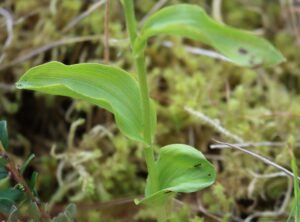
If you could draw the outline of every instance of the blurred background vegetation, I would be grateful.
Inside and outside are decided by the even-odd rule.
[[[300,159],[298,146],[300,125],[300,25],[299,21],[300,3],[284,0],[237,0],[233,1],[209,0],[197,1],[163,0],[136,1],[136,13],[140,21],[151,12],[162,6],[183,2],[200,5],[216,19],[229,25],[254,32],[267,38],[283,53],[288,61],[276,67],[251,69],[240,68],[227,62],[197,54],[189,49],[206,49],[205,45],[184,39],[165,37],[152,39],[147,50],[148,77],[151,95],[157,102],[158,115],[157,148],[172,143],[186,143],[196,147],[214,164],[218,171],[216,184],[200,192],[186,195],[180,195],[175,203],[177,210],[170,211],[170,221],[178,222],[185,221],[197,222],[204,221],[254,221],[286,221],[293,198],[291,179],[279,174],[277,170],[243,153],[229,149],[209,149],[213,138],[229,142],[238,142],[219,132],[205,121],[186,111],[186,106],[218,122],[226,129],[244,142],[282,142],[282,146],[268,146],[248,147],[289,169],[291,160],[287,149],[293,147],[296,158]],[[36,153],[36,159],[32,162],[28,171],[36,170],[39,174],[37,187],[42,201],[47,203],[53,215],[61,211],[70,202],[76,203],[78,210],[78,221],[153,221],[156,212],[133,205],[132,201],[143,193],[147,174],[142,147],[122,136],[115,126],[112,115],[104,110],[81,101],[74,101],[68,98],[51,96],[32,92],[16,90],[14,83],[30,67],[55,59],[68,64],[83,62],[103,62],[105,1],[83,0],[1,0],[0,9],[0,118],[8,121],[10,137],[10,150],[18,164],[32,153]],[[110,0],[110,63],[134,73],[120,1]],[[283,144],[289,139],[297,141],[289,147]],[[24,205],[24,222],[28,216]],[[6,187],[5,181],[0,187]]]

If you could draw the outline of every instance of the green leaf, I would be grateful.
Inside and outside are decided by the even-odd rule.
[[[29,183],[29,187],[32,192],[33,192],[36,197],[37,195],[37,193],[35,187],[37,181],[38,173],[35,171],[34,171],[31,176],[30,182]]]
[[[197,40],[213,47],[237,65],[252,67],[263,65],[274,65],[284,61],[284,57],[272,45],[262,38],[255,36],[249,32],[230,27],[216,21],[209,17],[202,8],[194,5],[180,4],[161,9],[149,17],[145,22],[139,37],[136,39],[134,48],[135,53],[139,54],[143,51],[147,41],[150,37],[162,34],[170,34]]]
[[[143,131],[143,120],[142,103],[138,83],[131,75],[124,71],[117,68],[99,64],[85,64],[67,65],[57,62],[50,62],[33,68],[26,72],[16,85],[20,89],[27,89],[57,95],[68,96],[77,99],[81,99],[106,109],[114,114],[118,126],[123,133],[132,139],[144,142]],[[153,102],[151,108],[152,130],[152,136],[156,126],[156,115]]]
[[[12,207],[8,216],[7,221],[8,222],[18,222],[19,220],[18,221],[19,216],[19,212],[17,207],[16,206],[12,206]]]
[[[3,167],[0,166],[0,180],[1,180],[7,177],[8,175],[8,174],[7,170]]]
[[[68,222],[69,220],[69,219],[65,214],[61,213],[60,214],[52,219],[51,222]]]
[[[64,222],[73,221],[74,218],[75,220],[76,214],[76,210],[77,212],[76,205],[72,203],[70,204],[65,208],[64,212],[61,213],[50,221],[55,222]]]
[[[35,222],[40,222],[41,216],[41,214],[39,208],[35,202],[31,201],[30,200],[29,207],[29,212],[31,216],[30,216],[32,221]]]
[[[15,205],[13,204],[16,204],[12,201],[7,199],[4,199],[0,198],[0,215],[2,214],[6,216],[7,217],[12,213],[10,212],[14,212],[14,209],[16,209]]]
[[[5,166],[6,165],[6,161],[5,159],[0,157],[0,180],[6,178],[8,175],[8,173]]]
[[[0,123],[0,141],[5,149],[9,148],[8,147],[8,139],[7,126],[7,122],[5,120],[1,120]]]
[[[77,208],[75,204],[72,203],[70,204],[65,208],[64,213],[67,217],[71,219],[75,219],[77,210]]]
[[[207,161],[201,152],[190,146],[182,144],[171,144],[160,149],[159,157],[156,163],[156,168],[158,176],[157,181],[158,179],[159,189],[151,193],[149,188],[150,180],[155,178],[148,178],[145,199],[136,203],[142,203],[156,206],[162,204],[167,200],[175,196],[179,192],[189,193],[198,191],[209,186],[214,183],[216,175],[214,167],[211,163]]]
[[[25,161],[22,165],[20,169],[21,175],[23,175],[30,162],[35,158],[35,154],[31,154]]]
[[[17,201],[21,200],[24,194],[23,191],[20,190],[16,188],[9,188],[5,189],[1,189],[0,192],[0,200],[3,199],[9,200],[13,202],[17,202]]]
[[[24,193],[18,189],[14,188],[6,188],[8,189],[4,189],[0,190],[0,212],[8,217],[11,216],[11,218],[15,216],[16,210],[17,209],[15,206],[16,202],[22,199],[24,195]]]
[[[294,185],[294,214],[295,222],[300,222],[300,190],[298,178],[298,173],[296,159],[292,152],[291,157],[292,155],[292,170],[294,175],[293,179]]]

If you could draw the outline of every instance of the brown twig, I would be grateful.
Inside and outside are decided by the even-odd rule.
[[[110,11],[110,1],[108,0],[106,0],[105,10],[105,14],[104,29],[104,59],[105,63],[109,63],[110,54],[109,45],[109,27]]]

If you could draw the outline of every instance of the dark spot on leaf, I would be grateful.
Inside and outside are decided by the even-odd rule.
[[[170,190],[166,190],[165,193],[167,194],[173,192]]]
[[[249,52],[244,48],[239,48],[238,52],[243,55],[247,54]]]
[[[203,165],[200,163],[193,166],[196,167],[194,168],[200,167]]]
[[[209,172],[208,176],[210,177],[211,175]]]

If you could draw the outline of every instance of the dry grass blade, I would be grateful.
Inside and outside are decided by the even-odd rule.
[[[219,144],[223,144],[228,146],[229,148],[233,148],[248,154],[260,160],[269,165],[274,167],[283,172],[287,175],[293,178],[295,176],[292,172],[281,166],[268,159],[267,158],[262,156],[258,154],[243,148],[236,145],[223,142],[213,139],[213,141]],[[300,181],[300,177],[297,177],[299,181]]]
[[[13,37],[13,18],[11,14],[6,9],[2,8],[0,8],[0,15],[4,16],[6,20],[6,27],[8,35],[8,36],[4,44],[4,48],[6,48],[12,43]]]
[[[98,1],[95,3],[84,12],[78,16],[76,17],[65,26],[62,31],[63,33],[68,31],[74,27],[76,25],[83,19],[89,15],[93,12],[98,8],[103,5],[106,1],[107,0],[100,0],[102,1]]]
[[[10,46],[12,42],[14,34],[13,31],[13,18],[9,11],[3,8],[0,8],[0,16],[1,14],[4,18],[5,17],[6,22],[7,38],[4,44],[3,49],[3,53],[4,54],[0,55],[0,62],[1,64],[5,57],[5,55],[4,50]]]
[[[140,24],[143,24],[146,19],[153,13],[158,10],[169,1],[167,0],[161,0],[159,1],[151,8],[147,14],[147,15],[144,16],[140,22]]]
[[[39,54],[49,50],[53,48],[68,44],[72,44],[80,42],[91,41],[95,41],[100,39],[98,35],[93,35],[95,36],[89,36],[77,37],[59,40],[45,45],[34,50],[24,55],[22,55],[11,62],[5,65],[0,66],[0,71],[12,66],[16,65],[30,59],[35,56],[39,55]]]

